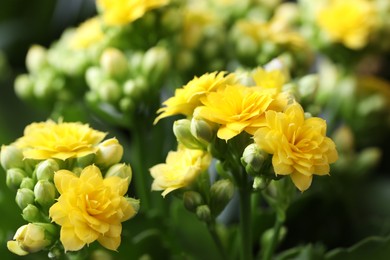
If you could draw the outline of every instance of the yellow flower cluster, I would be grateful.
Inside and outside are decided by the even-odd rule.
[[[71,37],[70,42],[70,47],[74,49],[85,49],[98,42],[104,39],[104,35],[102,27],[102,23],[99,17],[94,17],[89,19],[84,22],[79,26],[76,28],[74,33]]]

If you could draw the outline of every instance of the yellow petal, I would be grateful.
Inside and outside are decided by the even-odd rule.
[[[26,251],[21,248],[18,241],[8,241],[7,243],[7,247],[9,251],[20,256],[24,256],[30,253]]]
[[[75,184],[78,182],[78,178],[77,177],[74,173],[67,170],[60,170],[56,172],[54,176],[54,182],[56,187],[60,194],[65,193],[63,192],[73,188],[78,186]]]
[[[65,251],[77,251],[84,247],[84,246],[86,243],[79,239],[76,235],[74,231],[73,227],[68,227],[62,226],[60,234],[60,240],[64,247]]]
[[[307,190],[310,186],[312,181],[312,175],[308,176],[295,172],[290,175],[292,180],[294,184],[299,190],[303,192],[303,191]]]
[[[125,195],[128,189],[128,184],[127,179],[124,179],[117,176],[113,176],[111,177],[105,178],[103,182],[104,182],[104,185],[110,187],[112,192],[121,196]]]

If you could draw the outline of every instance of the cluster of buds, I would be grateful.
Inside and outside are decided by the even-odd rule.
[[[16,192],[15,200],[22,213],[22,217],[28,223],[18,229],[12,241],[9,241],[7,245],[9,250],[14,253],[20,255],[24,255],[42,250],[50,250],[57,253],[63,251],[61,243],[58,243],[60,236],[60,223],[52,223],[57,220],[52,218],[52,209],[61,194],[65,192],[63,187],[60,189],[58,185],[63,185],[56,182],[56,173],[66,171],[76,177],[80,175],[87,168],[92,166],[97,168],[100,175],[105,179],[113,177],[117,180],[125,180],[124,186],[126,190],[130,184],[132,176],[132,172],[131,167],[127,164],[121,163],[123,152],[123,148],[116,138],[111,138],[94,144],[88,153],[69,157],[65,159],[60,159],[54,155],[44,159],[39,156],[26,156],[26,151],[36,149],[28,143],[21,144],[19,140],[9,145],[3,145],[0,152],[1,166],[6,172],[6,183],[8,187]],[[138,211],[139,203],[137,200],[130,198],[125,198],[134,210],[134,214]],[[57,125],[66,133],[67,124],[61,124]],[[70,145],[69,147],[64,149],[71,153],[72,145],[65,140],[64,143]],[[68,136],[63,136],[64,139],[73,138]],[[97,142],[91,136],[91,142]],[[66,251],[68,246],[63,244]],[[26,134],[23,138],[29,138]],[[44,123],[41,128],[45,128]]]

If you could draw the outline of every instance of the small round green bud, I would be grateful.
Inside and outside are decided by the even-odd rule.
[[[311,75],[307,75],[301,78],[298,83],[298,91],[299,95],[302,100],[309,100],[314,98],[319,85],[319,80],[318,75],[312,74]]]
[[[56,190],[53,183],[47,180],[39,180],[35,186],[34,189],[34,193],[36,202],[40,204],[41,206],[46,207],[50,207],[55,202]]]
[[[140,201],[136,199],[128,197],[126,197],[126,201],[131,205],[136,213],[138,213],[140,206]]]
[[[95,162],[98,165],[102,167],[108,167],[119,162],[122,158],[123,154],[123,148],[122,146],[116,138],[113,138],[106,140],[101,143],[98,145],[98,149],[96,153]]]
[[[254,190],[261,190],[265,189],[268,185],[270,182],[272,180],[263,176],[255,176],[254,178],[253,185],[254,186],[252,186]]]
[[[254,143],[252,143],[246,147],[241,158],[241,162],[243,166],[244,166],[248,174],[255,175],[259,174],[261,169],[263,166],[265,161],[268,159],[269,155],[261,149]]]
[[[23,156],[22,150],[14,146],[10,145],[3,145],[1,148],[0,156],[1,166],[6,170],[10,169],[11,168],[22,168],[24,167]]]
[[[206,146],[212,141],[216,133],[214,125],[213,124],[203,119],[193,117],[191,121],[190,130],[192,135]]]
[[[357,171],[358,171],[363,174],[370,171],[372,169],[377,166],[380,161],[382,157],[382,152],[379,148],[375,147],[370,147],[363,149],[359,154],[357,160]]]
[[[139,78],[127,80],[124,84],[123,89],[123,91],[125,95],[134,99],[139,99],[143,94],[147,92],[147,86],[145,81],[144,78],[138,77]]]
[[[201,205],[196,208],[196,216],[202,221],[207,222],[211,221],[211,213],[210,208],[206,205]]]
[[[258,53],[258,44],[253,38],[249,37],[242,36],[238,39],[236,39],[236,48],[238,57],[239,57],[246,60],[246,59],[250,60],[257,55],[255,54]]]
[[[99,67],[94,66],[87,69],[85,75],[86,81],[90,89],[97,91],[101,82],[105,79],[105,77],[103,72],[101,68]]]
[[[212,214],[215,216],[219,215],[226,206],[233,196],[234,194],[234,186],[232,182],[228,179],[223,179],[216,182],[211,186],[210,191],[210,206]]]
[[[35,181],[32,178],[28,177],[24,177],[20,185],[20,188],[26,188],[32,190],[33,190],[35,185]]]
[[[15,190],[19,188],[23,180],[26,176],[26,175],[25,171],[19,168],[11,168],[6,171],[6,183],[9,188]]]
[[[128,69],[127,59],[126,58],[123,52],[118,49],[110,47],[104,50],[100,59],[100,64],[103,70],[108,76],[113,77],[122,77],[127,73]]]
[[[190,129],[191,121],[187,119],[181,119],[176,121],[175,121],[173,125],[173,131],[179,143],[183,144],[185,146],[190,149],[203,149],[204,145],[194,137],[191,133]]]
[[[16,95],[22,99],[26,99],[26,100],[30,99],[34,96],[33,91],[34,93],[34,84],[32,80],[31,79],[30,75],[26,74],[21,74],[16,77],[14,85],[14,88]]]
[[[119,163],[111,166],[108,170],[105,175],[105,178],[113,176],[117,176],[121,178],[126,179],[127,177],[128,183],[129,184],[130,184],[132,177],[132,170],[130,166],[124,163]]]
[[[107,102],[111,103],[115,103],[119,100],[122,95],[122,91],[120,85],[116,81],[109,79],[102,82],[97,90],[98,95],[101,100]]]
[[[36,170],[36,174],[37,180],[47,180],[52,181],[54,177],[54,173],[59,170],[59,166],[55,159],[48,159],[47,160],[40,162],[37,166]]]
[[[132,112],[136,109],[136,105],[135,101],[132,98],[128,97],[123,97],[119,102],[119,106],[121,111],[126,112]]]
[[[45,67],[47,64],[47,50],[42,46],[38,45],[34,45],[29,48],[29,49],[26,56],[26,66],[28,70],[28,71],[33,73],[38,71]]]
[[[190,211],[195,213],[198,206],[199,206],[204,203],[202,197],[198,192],[192,191],[185,191],[183,195],[183,202],[186,209]]]
[[[142,63],[141,68],[141,70],[145,76],[149,79],[152,84],[156,83],[161,77],[169,68],[171,61],[170,62],[170,57],[168,52],[165,48],[156,46],[150,49],[145,53]]]
[[[341,126],[334,132],[332,138],[335,143],[337,147],[337,150],[342,153],[350,153],[354,152],[355,143],[354,145],[354,135],[351,129],[347,126]]]
[[[35,198],[34,193],[32,190],[25,188],[21,188],[20,190],[19,188],[16,194],[15,200],[20,209],[22,209],[22,210],[28,206],[29,204],[33,204]]]
[[[85,168],[85,167],[90,165],[94,162],[96,155],[92,153],[82,157],[78,157],[76,160],[77,162],[77,166],[81,168]]]
[[[40,222],[44,221],[44,218],[41,212],[35,205],[31,204],[28,204],[23,210],[22,215],[23,219],[27,221],[28,222]]]

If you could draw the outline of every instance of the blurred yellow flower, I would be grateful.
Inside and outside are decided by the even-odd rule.
[[[369,40],[370,35],[374,29],[376,22],[375,20],[377,15],[373,1],[365,0],[330,0],[328,4],[321,8],[318,14],[317,19],[318,24],[328,35],[333,42],[339,42],[352,49],[359,49],[365,47]]]
[[[76,29],[73,35],[71,36],[70,41],[70,47],[74,49],[84,49],[98,42],[103,39],[104,35],[101,22],[98,17],[94,17],[89,19],[84,22],[78,27]]]
[[[301,191],[308,189],[312,181],[312,175],[324,175],[329,174],[330,169],[329,164],[335,162],[338,157],[334,142],[330,138],[326,137],[326,124],[325,120],[316,117],[305,119],[303,109],[297,102],[288,107],[284,113],[272,111],[265,112],[266,122],[266,126],[258,129],[254,135],[254,139],[257,145],[266,152],[273,155],[272,162],[276,175],[289,175],[297,188]]]
[[[281,70],[265,70],[259,67],[254,70],[252,75],[254,82],[255,80],[256,85],[262,88],[272,90],[275,94],[281,92],[283,84],[286,82],[286,77]]]
[[[115,176],[108,177],[104,179],[98,167],[92,165],[83,169],[79,177],[73,173],[67,170],[61,170],[56,172],[54,178],[55,185],[60,194],[58,201],[49,209],[49,214],[53,222],[61,226],[60,240],[64,247],[65,251],[77,251],[96,240],[104,247],[111,250],[115,250],[119,247],[121,240],[122,222],[128,220],[136,214],[137,209],[124,197],[128,188],[128,182],[126,178],[122,178]]]
[[[110,25],[124,25],[132,22],[137,19],[141,17],[148,11],[152,9],[160,7],[169,3],[170,0],[114,0],[116,1],[108,0],[97,0],[96,3],[98,8],[103,14],[103,19],[105,24]]]
[[[82,157],[89,154],[95,153],[98,149],[97,145],[103,140],[106,135],[106,133],[94,130],[86,124],[82,124],[78,122],[61,122],[57,123],[53,121],[49,120],[45,122],[33,123],[27,126],[24,131],[24,136],[18,139],[14,144],[23,150],[23,154],[25,158],[40,160],[51,158],[55,158],[63,160],[70,158]]]
[[[187,116],[192,115],[193,111],[197,106],[201,105],[200,98],[206,95],[207,93],[215,91],[218,89],[223,88],[228,84],[233,84],[237,81],[233,73],[225,76],[225,72],[214,72],[212,73],[206,73],[200,77],[196,77],[183,87],[175,90],[175,95],[164,102],[165,107],[160,108],[156,113],[161,113],[154,121],[155,125],[160,119],[170,116],[178,114],[183,114]]]
[[[199,174],[207,169],[211,161],[211,155],[205,151],[181,147],[176,151],[172,151],[167,154],[166,163],[158,164],[149,169],[154,180],[152,184],[152,190],[164,190],[162,194],[165,197],[169,193],[177,189],[185,187],[191,184]]]
[[[219,124],[220,126],[217,133],[218,138],[228,140],[244,131],[253,134],[257,128],[263,125],[265,121],[264,112],[271,107],[278,108],[272,103],[284,103],[277,99],[275,101],[275,95],[266,89],[262,89],[259,87],[249,87],[237,84],[238,85],[229,85],[225,88],[218,91],[210,93],[201,99],[203,106],[198,107],[193,114],[197,117],[203,118],[209,121]]]

